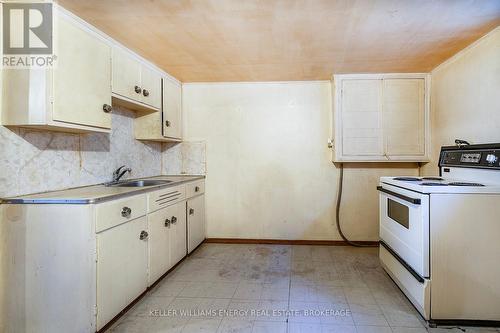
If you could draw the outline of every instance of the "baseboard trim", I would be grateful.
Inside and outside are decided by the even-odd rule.
[[[235,244],[264,244],[287,245],[313,245],[336,246],[347,246],[349,245],[346,241],[332,240],[292,240],[270,239],[255,239],[233,238],[206,238],[205,243]],[[354,241],[357,243],[364,245],[368,245],[375,246],[380,243],[377,241]]]

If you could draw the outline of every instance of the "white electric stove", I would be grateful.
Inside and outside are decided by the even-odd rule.
[[[453,323],[480,322],[496,326],[500,323],[500,144],[442,147],[439,161],[440,177],[381,177],[378,189],[380,193],[380,257],[382,266],[426,319],[434,322]]]

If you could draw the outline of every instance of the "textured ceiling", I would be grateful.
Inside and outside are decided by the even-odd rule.
[[[343,1],[327,0],[145,0],[141,1],[119,0],[59,0],[60,4],[184,82],[304,80],[329,79],[333,73],[388,72],[427,72],[500,24],[500,0],[393,0],[347,0]]]

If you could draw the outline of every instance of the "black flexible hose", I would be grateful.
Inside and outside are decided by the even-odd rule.
[[[362,244],[351,241],[345,236],[341,228],[340,221],[340,211],[342,199],[343,187],[343,174],[344,170],[342,162],[340,165],[338,192],[336,206],[336,223],[337,229],[342,239],[347,243],[352,246],[357,247],[378,247],[378,245],[376,245]]]

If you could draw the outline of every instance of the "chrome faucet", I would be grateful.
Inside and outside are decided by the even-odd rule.
[[[124,165],[120,167],[113,172],[113,183],[118,182],[127,172],[129,173],[133,170],[130,168],[125,168],[125,165]]]

